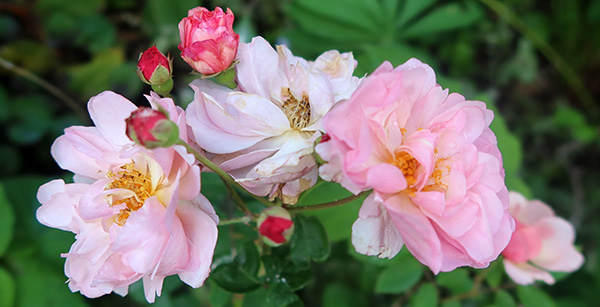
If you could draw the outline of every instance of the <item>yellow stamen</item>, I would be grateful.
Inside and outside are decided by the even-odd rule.
[[[309,124],[311,117],[311,112],[308,95],[304,93],[300,101],[292,94],[290,88],[282,88],[282,96],[287,98],[283,104],[283,110],[288,119],[290,123],[290,127],[294,129],[301,129],[305,128]]]
[[[134,168],[134,163],[129,163],[119,167],[123,170],[116,173],[109,171],[107,174],[108,178],[114,179],[106,186],[106,190],[115,189],[126,189],[135,193],[135,195],[131,197],[114,201],[110,206],[125,204],[126,208],[120,210],[119,214],[115,217],[115,223],[122,226],[126,221],[132,211],[136,211],[142,207],[146,199],[152,195],[152,183],[148,175],[144,175]]]
[[[392,164],[396,166],[401,170],[405,177],[408,186],[414,185],[417,181],[417,177],[416,171],[420,163],[411,155],[404,151],[402,151],[397,153],[394,157]]]

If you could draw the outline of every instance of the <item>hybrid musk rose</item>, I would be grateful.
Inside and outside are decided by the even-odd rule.
[[[208,80],[196,80],[190,84],[195,92],[194,100],[186,110],[188,122],[192,130],[195,142],[212,155],[212,160],[229,173],[248,190],[259,196],[280,197],[284,203],[292,204],[296,202],[299,194],[315,184],[318,174],[315,160],[312,154],[314,143],[321,134],[323,117],[333,105],[349,97],[359,83],[359,78],[351,76],[357,64],[351,53],[340,53],[334,50],[323,53],[313,63],[295,56],[284,46],[277,46],[276,50],[261,37],[255,37],[251,43],[240,45],[237,68],[238,88],[233,90]]]
[[[138,108],[122,96],[111,92],[104,92],[90,99],[88,108],[95,127],[70,127],[54,142],[51,151],[59,166],[74,173],[74,183],[67,184],[62,180],[54,180],[40,186],[37,197],[42,205],[36,213],[41,224],[75,233],[75,242],[67,253],[61,255],[66,258],[65,269],[70,289],[91,298],[114,292],[125,295],[130,284],[142,278],[147,301],[153,302],[156,295],[160,295],[164,278],[177,273],[181,280],[193,287],[200,287],[208,274],[217,237],[217,217],[209,202],[200,192],[200,170],[193,157],[181,146],[149,150],[135,145],[125,134],[125,119]],[[171,99],[162,99],[153,93],[147,97],[154,109],[160,107],[168,112],[170,119],[178,125],[183,139],[187,139],[183,110],[175,106]]]
[[[431,67],[414,58],[395,68],[387,61],[365,79],[349,99],[335,106],[323,119],[323,127],[329,139],[316,146],[316,151],[327,163],[320,168],[320,174],[324,179],[338,182],[355,194],[372,188],[372,193],[364,202],[353,226],[352,241],[357,252],[368,255],[391,258],[405,245],[413,255],[435,273],[452,270],[460,266],[484,267],[497,258],[509,241],[515,224],[508,212],[508,195],[504,180],[504,170],[494,134],[489,127],[494,115],[482,101],[466,101],[460,94],[449,93],[436,83],[435,75]]]
[[[516,229],[508,245],[502,254],[504,258],[504,266],[507,273],[516,283],[524,285],[532,283],[536,280],[541,280],[551,285],[556,281],[548,271],[567,272],[572,272],[580,268],[584,261],[583,255],[574,248],[575,232],[574,227],[568,221],[556,216],[553,210],[546,204],[538,200],[527,200],[520,194],[516,192],[510,192],[510,212],[516,222]]]

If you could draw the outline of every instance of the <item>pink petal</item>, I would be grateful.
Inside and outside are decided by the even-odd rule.
[[[406,195],[401,194],[389,198],[383,203],[410,252],[422,263],[426,265],[436,274],[440,271],[442,263],[441,243],[434,228],[429,220],[410,200]]]
[[[201,286],[208,275],[212,261],[213,254],[217,239],[217,226],[215,222],[211,217],[198,207],[192,204],[184,205],[178,207],[176,213],[182,224],[189,246],[189,255],[190,261],[184,272],[179,274],[181,280],[192,287],[196,288]]]
[[[113,144],[118,146],[122,146],[133,142],[125,135],[125,119],[129,117],[132,112],[138,108],[135,105],[122,96],[110,91],[105,91],[91,98],[88,103],[88,111],[95,125],[103,136]]]
[[[397,228],[389,216],[386,210],[382,210],[380,203],[375,200],[375,192],[366,198],[360,210],[361,213],[368,211],[379,214],[360,217],[355,222],[352,227],[352,243],[357,253],[371,256],[376,255],[380,258],[393,258],[399,252],[403,245],[403,241]]]
[[[554,284],[555,281],[551,274],[526,263],[514,263],[505,259],[503,262],[505,270],[511,279],[518,284],[522,285],[526,285],[533,284],[535,280],[541,280],[551,285]]]

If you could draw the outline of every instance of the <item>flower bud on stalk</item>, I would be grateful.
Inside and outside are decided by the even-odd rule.
[[[265,209],[260,215],[257,221],[258,228],[263,240],[267,245],[275,247],[280,246],[291,238],[294,230],[294,225],[289,212],[278,206]]]
[[[176,123],[168,119],[168,117],[162,112],[146,107],[141,107],[131,113],[130,117],[126,119],[126,133],[129,138],[137,144],[150,149],[161,147],[169,147],[174,145],[179,139],[179,130]]]
[[[232,27],[234,19],[234,15],[229,8],[225,13],[219,6],[213,12],[203,7],[197,7],[188,11],[188,17],[182,19],[178,25],[180,33],[181,41],[178,47],[181,51],[182,58],[195,70],[204,75],[214,75],[226,70],[230,67],[237,53],[239,42],[239,35],[234,32]]]
[[[164,96],[169,94],[173,87],[172,74],[172,60],[159,51],[156,46],[152,46],[140,55],[137,67],[137,74],[144,83],[151,85],[154,91]]]

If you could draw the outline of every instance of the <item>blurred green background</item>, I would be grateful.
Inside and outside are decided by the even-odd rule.
[[[413,56],[431,65],[438,74],[438,83],[469,98],[485,101],[497,113],[493,126],[503,154],[508,188],[545,201],[577,227],[577,242],[587,259],[582,269],[573,274],[557,275],[558,283],[553,286],[514,287],[503,274],[500,262],[485,270],[462,269],[434,276],[404,251],[391,262],[357,255],[349,243],[350,229],[361,203],[314,213],[324,225],[332,247],[328,260],[312,266],[313,277],[298,295],[307,306],[386,306],[390,305],[499,306],[594,306],[600,299],[599,241],[600,233],[599,145],[600,85],[600,1],[570,0],[446,1],[424,0],[266,0],[262,1],[122,0],[10,0],[0,3],[0,195],[0,306],[101,306],[146,304],[140,282],[133,285],[125,298],[113,294],[92,301],[67,289],[60,253],[68,251],[74,235],[40,225],[35,218],[37,187],[54,178],[70,179],[71,175],[57,167],[48,149],[66,126],[91,124],[86,111],[86,100],[104,90],[112,90],[141,105],[146,103],[142,95],[150,90],[134,73],[138,55],[153,44],[174,56],[176,102],[184,106],[192,100],[192,92],[187,86],[191,70],[179,57],[177,24],[193,6],[230,7],[236,16],[235,28],[244,42],[259,34],[273,43],[287,44],[294,53],[312,60],[325,50],[353,51],[359,64],[355,74],[362,77],[386,59],[397,66]],[[228,293],[209,279],[203,288],[194,290],[170,276],[156,305],[262,306],[266,295],[263,288],[245,295]],[[222,227],[214,260],[231,257],[231,237],[252,239],[255,234],[246,226]],[[212,175],[204,176],[203,190],[224,217],[231,215],[225,191]],[[347,194],[338,185],[321,184],[300,201],[308,205]],[[471,293],[474,284],[485,291]]]

